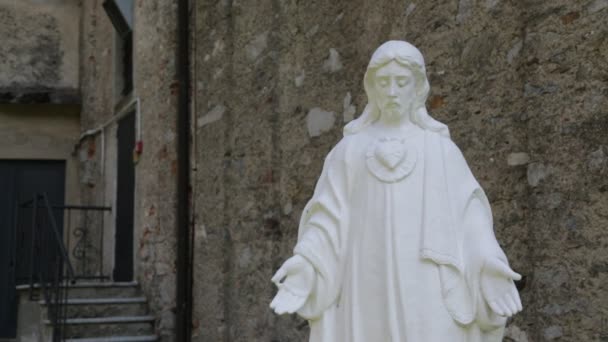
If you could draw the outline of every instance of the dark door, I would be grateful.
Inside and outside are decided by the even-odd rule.
[[[36,161],[0,160],[0,275],[6,275],[6,277],[0,276],[0,338],[14,338],[16,334],[16,297],[15,286],[21,284],[28,283],[31,263],[31,230],[32,222],[30,209],[17,209],[18,204],[33,198],[35,194],[44,192],[48,194],[51,205],[64,205],[65,175],[65,161]],[[60,214],[55,216],[59,219],[58,226],[62,227]]]
[[[118,156],[116,213],[115,258],[113,277],[115,281],[129,281],[133,280],[133,228],[134,206],[134,168],[133,153],[135,145],[135,115],[132,113],[119,121],[117,136],[118,142]]]

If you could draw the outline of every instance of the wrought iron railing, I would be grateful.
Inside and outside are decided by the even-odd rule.
[[[110,278],[104,271],[104,254],[105,214],[112,211],[110,207],[94,206],[85,206],[67,205],[65,206],[55,206],[54,209],[64,211],[66,220],[66,245],[71,251],[70,255],[76,271],[76,279],[91,279],[104,281]]]
[[[90,279],[104,280],[110,278],[104,274],[103,261],[104,215],[112,208],[91,206],[51,205],[46,194],[38,194],[33,199],[21,204],[15,216],[15,230],[18,236],[30,238],[30,243],[19,241],[17,246],[22,246],[18,253],[25,254],[20,266],[22,279],[27,271],[30,288],[30,300],[40,300],[35,289],[39,288],[47,308],[47,318],[53,329],[53,341],[62,341],[66,326],[69,285],[79,280]],[[27,216],[31,215],[31,225],[18,222],[19,217],[24,218],[22,211],[28,210]],[[98,242],[96,247],[94,240]]]
[[[52,342],[62,341],[66,327],[68,294],[69,288],[68,283],[75,282],[75,274],[55,215],[46,194],[41,194],[36,196],[30,202],[32,210],[32,217],[30,271],[30,299],[37,299],[34,291],[37,283],[47,306],[47,318],[53,329]]]

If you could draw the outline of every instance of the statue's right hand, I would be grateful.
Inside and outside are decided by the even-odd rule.
[[[294,255],[285,262],[273,276],[272,281],[275,283],[279,290],[269,306],[279,315],[286,313],[294,313],[302,307],[308,298],[313,289],[315,280],[315,272],[313,266],[303,257],[299,255]]]

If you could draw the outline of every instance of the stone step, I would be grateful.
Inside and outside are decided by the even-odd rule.
[[[130,282],[125,282],[103,281],[92,281],[78,280],[74,282],[66,282],[60,285],[64,287],[67,286],[71,288],[79,288],[94,287],[98,288],[113,287],[135,287],[139,286],[138,282],[134,281]],[[16,288],[18,290],[26,290],[30,288],[29,284],[23,284],[21,285],[17,285]],[[32,286],[36,289],[40,289],[40,284],[36,283]]]
[[[68,294],[69,298],[102,298],[125,297],[136,297],[141,296],[141,292],[139,288],[139,284],[136,282],[91,282],[79,281],[73,284],[64,284],[63,287],[68,287]],[[29,291],[29,285],[21,285],[17,286],[17,291]],[[40,291],[40,287],[39,284],[33,284],[36,291]],[[38,294],[38,298],[42,298],[42,293]]]
[[[100,304],[98,305],[107,304],[124,304],[143,303],[147,302],[145,297],[127,297],[125,298],[121,297],[117,297],[113,298],[72,298],[68,299],[67,304],[70,305],[93,305]],[[42,305],[46,305],[46,303],[43,299],[39,303]]]
[[[68,294],[69,298],[94,298],[135,297],[142,296],[137,282],[98,282],[86,283],[77,283],[69,287]]]
[[[114,298],[70,298],[67,302],[67,318],[91,318],[100,317],[123,316],[140,316],[148,314],[146,297],[116,297]],[[47,307],[45,301],[40,301],[43,311],[43,318],[47,319]]]
[[[147,316],[119,316],[105,317],[83,318],[70,318],[65,321],[65,325],[79,325],[102,324],[126,324],[133,323],[150,322],[154,322],[154,316],[145,315]],[[44,323],[46,324],[50,324],[50,320],[45,320]]]
[[[153,328],[155,319],[153,316],[115,316],[111,317],[77,318],[66,319],[64,338],[98,338],[102,336],[150,336],[154,334]],[[50,324],[49,320],[45,320],[45,324]]]
[[[140,336],[112,336],[104,337],[86,338],[82,338],[68,339],[64,341],[68,342],[140,342],[157,341],[158,337],[154,335],[144,335]]]

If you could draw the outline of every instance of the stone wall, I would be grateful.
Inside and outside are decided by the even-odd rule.
[[[532,340],[599,341],[608,339],[608,271],[607,254],[608,236],[605,231],[608,224],[608,62],[606,58],[608,54],[608,1],[559,1],[533,3],[529,5],[522,53],[525,78],[523,92],[526,115],[527,146],[532,161],[527,168],[528,195],[526,223],[529,234],[528,242],[533,276],[528,289],[529,315],[533,320]]]
[[[176,232],[177,142],[176,129],[177,119],[176,44],[177,1],[135,1],[134,56],[134,86],[136,96],[141,99],[141,126],[144,151],[136,168],[135,228],[136,232],[136,266],[138,277],[150,301],[150,307],[157,316],[157,329],[163,341],[173,339],[176,307]]]
[[[81,74],[83,106],[82,115],[82,132],[94,131],[81,145],[81,165],[87,176],[82,178],[83,197],[90,203],[103,204],[114,207],[116,203],[116,170],[117,164],[116,121],[124,112],[125,104],[132,103],[131,109],[138,109],[138,137],[143,143],[144,149],[135,167],[135,201],[134,224],[135,240],[134,253],[136,278],[140,283],[149,301],[150,310],[157,316],[157,331],[163,340],[171,340],[174,334],[176,253],[175,248],[175,237],[176,139],[175,127],[176,123],[177,97],[175,78],[176,28],[176,2],[136,1],[133,44],[134,88],[132,95],[123,97],[117,87],[117,45],[114,30],[102,6],[102,1],[84,1],[83,5]],[[114,217],[106,226],[104,247],[114,245]],[[113,257],[114,247],[107,247],[106,252],[106,270],[111,274],[115,261]]]
[[[109,20],[101,8],[101,3],[97,1],[84,1],[81,6],[80,20],[79,76],[80,90],[82,102],[81,107],[81,138],[78,142],[77,156],[80,168],[80,175],[79,179],[83,204],[102,206],[115,207],[116,180],[109,177],[114,176],[116,167],[115,126],[103,126],[114,114],[114,102],[112,86],[113,76],[113,29]],[[114,236],[115,210],[104,217],[103,263],[101,275],[108,276],[112,274],[114,262]],[[89,221],[93,231],[88,232],[93,241],[98,241],[102,222],[98,216]],[[98,267],[100,261],[95,253],[95,257],[88,261]],[[99,248],[99,243],[95,243],[94,247]]]
[[[433,1],[359,0],[331,2],[208,0],[193,2],[193,79],[194,137],[192,200],[195,218],[194,303],[194,341],[305,341],[307,334],[306,322],[294,316],[276,317],[267,307],[276,290],[268,279],[292,251],[302,208],[311,195],[325,155],[340,138],[343,125],[361,113],[366,100],[362,85],[363,73],[373,50],[387,39],[405,39],[417,45],[425,54],[432,91],[428,104],[432,116],[449,125],[453,136],[493,204],[496,233],[514,268],[527,276],[521,293],[526,309],[509,324],[507,341],[593,341],[608,337],[605,248],[608,238],[602,234],[607,223],[608,123],[606,83],[608,79],[608,31],[605,24],[608,0],[550,1],[463,0],[446,2]],[[175,308],[175,193],[176,163],[175,2],[136,1],[134,48],[135,83],[134,96],[140,100],[141,137],[145,149],[136,167],[136,274],[150,300],[163,339],[171,340]],[[121,100],[113,86],[114,41],[110,24],[98,1],[82,2],[80,77],[82,88],[82,132],[93,129],[118,114],[115,105]],[[84,202],[112,205],[115,192],[115,123],[84,141],[80,150]]]
[[[197,123],[195,138],[196,177],[193,186],[193,200],[197,222],[195,234],[194,335],[195,341],[304,341],[307,334],[306,322],[294,316],[275,317],[267,307],[276,290],[268,279],[291,253],[302,208],[310,197],[327,151],[340,139],[343,125],[359,114],[366,102],[362,84],[363,73],[373,49],[390,38],[411,41],[424,52],[432,91],[428,104],[432,116],[449,125],[453,136],[492,202],[497,236],[515,268],[527,277],[521,294],[526,310],[514,319],[507,330],[507,341],[595,341],[607,337],[606,238],[602,228],[607,225],[608,119],[607,106],[608,0],[508,1],[497,0],[419,1],[366,0],[313,2],[265,0],[254,1],[196,1],[194,12],[194,106]]]
[[[78,0],[22,0],[18,1],[0,0],[0,35],[2,39],[0,46],[0,102],[7,103],[75,103],[79,101],[78,91],[79,79],[79,23],[80,5]]]

